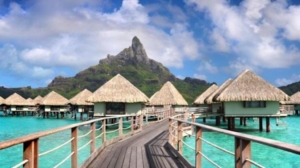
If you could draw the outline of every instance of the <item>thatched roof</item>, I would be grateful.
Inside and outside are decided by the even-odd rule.
[[[300,104],[300,92],[299,91],[297,92],[291,96],[290,95],[290,100],[288,101],[282,101],[279,103],[284,104],[290,104],[291,105]]]
[[[193,104],[205,104],[205,99],[209,97],[207,96],[209,96],[215,91],[218,89],[218,86],[214,84],[212,85],[200,95],[197,97]]]
[[[16,105],[25,106],[30,104],[23,98],[23,97],[16,93],[15,93],[11,95],[5,99],[3,104],[10,105],[14,105],[18,106]]]
[[[243,72],[236,78],[234,80],[231,84],[218,95],[214,98],[218,101],[282,101],[289,100],[289,96],[282,91],[276,87],[267,82],[259,76],[249,70],[246,70]]]
[[[29,103],[27,104],[32,106],[36,104],[34,102],[33,99],[29,98],[28,98],[25,100]]]
[[[63,106],[68,104],[69,100],[68,102],[68,99],[67,99],[54,91],[52,91],[46,95],[43,99],[41,103],[41,105],[59,106]]]
[[[206,100],[205,98],[205,103],[210,104],[214,103],[215,101],[214,99],[216,95],[218,95],[227,87],[231,84],[233,80],[230,78],[226,81],[218,88],[209,96],[208,96]]]
[[[41,97],[40,95],[35,98],[33,100],[35,104],[41,104],[41,103],[43,99],[43,97]]]
[[[119,74],[118,74],[103,85],[92,94],[87,100],[89,102],[94,102],[92,103],[101,102],[120,102],[127,103],[144,102],[148,102],[149,100],[147,96],[137,88],[121,75]]]
[[[85,89],[84,90],[80,92],[72,98],[69,101],[70,104],[75,105],[93,105],[93,103],[90,103],[86,102],[87,98],[92,95],[92,92],[88,91],[90,90]]]
[[[170,81],[166,82],[158,92],[153,95],[151,99],[149,104],[152,105],[189,105],[179,92],[173,85]]]
[[[0,105],[3,104],[4,104],[4,100],[6,99],[3,99],[0,95]]]

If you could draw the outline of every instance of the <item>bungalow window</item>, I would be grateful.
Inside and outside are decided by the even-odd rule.
[[[243,104],[244,107],[247,108],[265,108],[266,106],[266,101],[244,101]]]
[[[16,106],[16,110],[23,110],[23,106]]]
[[[125,114],[125,103],[106,103],[106,114]]]

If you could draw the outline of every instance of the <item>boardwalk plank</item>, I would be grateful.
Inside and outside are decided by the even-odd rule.
[[[143,168],[143,160],[142,151],[142,147],[140,146],[137,147],[137,153],[136,151],[137,155],[136,160],[136,164],[137,168]]]
[[[108,146],[88,167],[107,168],[107,167],[126,168],[157,168],[170,167],[174,168],[179,167],[185,167],[174,155],[174,154],[166,149],[165,146],[168,141],[168,129],[167,120],[161,123],[157,123],[147,127],[143,128],[143,132],[139,133],[112,145]]]
[[[122,167],[125,168],[129,168],[130,167],[130,163],[131,151],[132,148],[127,148],[125,155],[124,161]]]

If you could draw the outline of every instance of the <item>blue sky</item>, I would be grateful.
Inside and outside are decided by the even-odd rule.
[[[98,63],[99,60],[105,58],[107,54],[116,55],[124,48],[130,46],[132,37],[137,36],[143,43],[149,57],[162,63],[169,68],[171,72],[180,78],[191,77],[203,79],[220,84],[229,78],[233,78],[246,68],[254,71],[268,81],[277,86],[286,85],[300,80],[300,6],[299,1],[273,0],[231,0],[182,0],[122,0],[115,1],[103,0],[66,0],[62,1],[44,0],[22,0],[16,1],[0,0],[0,86],[13,87],[31,86],[36,87],[45,87],[56,76],[72,77],[78,72]]]

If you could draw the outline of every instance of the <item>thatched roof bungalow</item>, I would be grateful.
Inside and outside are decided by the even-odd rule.
[[[212,93],[218,89],[218,86],[214,84],[212,85],[207,89],[200,95],[197,97],[193,103],[194,104],[198,105],[205,104],[207,103],[205,103],[205,99],[207,99]]]
[[[181,94],[180,93],[174,86],[171,82],[167,81],[162,87],[162,88],[151,97],[149,104],[155,106],[162,106],[166,105],[179,106],[187,106],[188,104]]]
[[[6,99],[3,99],[0,95],[0,105],[4,104],[4,100]]]
[[[224,88],[214,95],[213,100],[219,102],[224,102],[224,106],[225,116],[258,116],[277,115],[279,108],[279,102],[282,101],[289,100],[289,96],[282,91],[276,87],[267,82],[256,74],[249,70],[245,70],[232,81],[228,86]]]
[[[103,85],[92,94],[87,100],[89,102],[94,103],[94,116],[114,115],[127,114],[137,113],[141,113],[142,110],[145,103],[149,101],[148,97],[120,74],[118,74]]]
[[[59,94],[54,91],[52,91],[46,95],[42,100],[40,105],[44,106],[45,113],[46,112],[65,112],[69,110],[68,108],[68,104],[69,100]]]
[[[92,113],[94,105],[95,104],[85,101],[89,98],[88,97],[92,95],[92,92],[88,91],[90,90],[84,89],[72,98],[69,101],[70,104],[79,112],[87,112],[91,111]]]
[[[42,98],[39,94],[37,97],[33,99],[34,104],[37,105],[41,104],[41,103],[43,99],[43,96]]]
[[[299,115],[300,105],[300,93],[299,91],[295,93],[291,96],[290,95],[290,100],[288,101],[282,101],[280,102],[281,106],[280,108],[282,112],[285,112],[291,114],[295,111],[295,114]]]
[[[12,111],[26,111],[28,110],[28,106],[29,104],[23,97],[16,93],[15,93],[11,95],[5,99],[3,104],[7,105],[8,107],[9,105],[10,111],[14,112]]]

